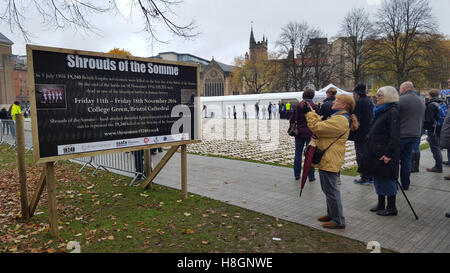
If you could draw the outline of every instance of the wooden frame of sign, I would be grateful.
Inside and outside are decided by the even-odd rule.
[[[172,62],[163,60],[85,51],[31,45],[27,45],[28,80],[30,97],[34,159],[36,163],[44,165],[38,187],[27,209],[31,218],[34,213],[44,188],[47,184],[50,232],[54,236],[58,235],[56,204],[56,184],[54,172],[54,161],[121,152],[144,150],[147,178],[142,184],[143,189],[147,188],[177,150],[181,146],[181,178],[182,198],[187,199],[187,164],[186,145],[201,142],[201,125],[199,99],[200,65],[183,62]],[[164,142],[157,141],[161,135],[152,134],[146,135],[133,134],[138,130],[128,131],[135,137],[126,139],[108,137],[106,141],[91,137],[104,128],[121,127],[122,123],[99,123],[86,126],[82,123],[87,123],[102,115],[108,122],[110,117],[107,113],[117,110],[125,115],[117,114],[116,120],[131,112],[154,111],[161,112],[168,111],[171,106],[189,104],[190,115],[188,117],[193,134],[169,134],[167,129],[169,125],[175,126],[176,118],[182,119],[186,112],[171,109],[171,116],[161,115],[169,120],[162,130],[166,134],[163,138]],[[149,159],[149,149],[171,146],[154,170],[150,172]],[[124,122],[125,126],[151,128],[150,124],[165,124],[161,121],[142,122],[145,118],[154,119],[152,115],[129,116],[130,119],[139,120],[136,124]],[[78,119],[72,115],[84,114],[85,109],[95,114],[88,114],[77,128],[68,123]],[[63,138],[73,133],[78,133],[78,137],[88,136],[86,142],[82,142],[74,136],[66,143]],[[121,107],[102,108],[98,105],[94,108],[93,103],[110,105],[112,101]],[[88,88],[88,86],[99,86],[98,81],[107,81],[101,85],[107,89]],[[128,98],[130,94],[135,96],[130,99],[142,108],[131,106]],[[52,124],[56,119],[54,133],[57,137],[52,138]],[[152,107],[146,102],[157,102],[162,105]],[[40,134],[44,127],[50,132],[45,135]],[[121,82],[135,82],[135,84],[120,85]],[[111,142],[115,142],[117,148],[111,148]],[[86,150],[86,146],[94,146],[93,150]],[[133,142],[134,146],[126,147],[128,142]],[[187,91],[191,95],[187,104]],[[35,62],[39,58],[45,59],[45,61]],[[164,94],[162,99],[154,96]],[[84,132],[85,127],[93,129]],[[101,151],[94,148],[102,146]],[[171,95],[168,90],[175,90]],[[160,132],[158,127],[153,132]],[[83,153],[76,149],[83,148]],[[84,94],[91,91],[90,96]],[[98,74],[91,72],[99,70]],[[57,124],[67,124],[62,127]],[[83,132],[80,136],[78,129]],[[137,90],[123,90],[128,88]],[[152,97],[145,97],[151,93]],[[91,104],[90,108],[84,104]],[[40,137],[46,138],[44,142]]]

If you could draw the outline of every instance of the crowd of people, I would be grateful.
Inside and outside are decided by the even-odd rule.
[[[428,142],[435,162],[434,166],[426,169],[428,172],[443,173],[442,164],[449,164],[442,160],[442,149],[450,149],[450,120],[447,116],[447,104],[439,96],[439,90],[430,90],[426,101],[420,97],[420,93],[416,91],[412,82],[408,81],[401,84],[399,90],[391,86],[380,87],[376,94],[376,104],[369,98],[364,84],[357,84],[353,91],[354,97],[345,94],[337,95],[337,91],[334,87],[327,90],[327,97],[320,107],[312,102],[315,90],[308,89],[303,92],[303,100],[294,106],[290,119],[291,126],[296,126],[294,166],[294,176],[296,180],[300,179],[303,150],[313,140],[317,149],[325,151],[319,163],[313,165],[308,174],[309,181],[314,181],[314,167],[319,170],[319,177],[322,190],[326,196],[327,214],[318,218],[323,224],[323,228],[340,229],[346,228],[339,187],[339,174],[344,161],[346,140],[354,141],[358,171],[361,177],[354,182],[358,184],[373,184],[378,198],[377,204],[368,210],[382,216],[396,216],[398,212],[396,205],[396,197],[399,187],[405,191],[410,188],[410,172],[417,172],[420,158],[420,142],[422,134],[426,133]],[[443,179],[450,180],[450,174]],[[449,212],[445,216],[450,217]]]
[[[11,104],[9,108],[3,107],[0,111],[0,119],[2,127],[1,129],[1,133],[2,135],[6,135],[11,134],[11,135],[14,139],[16,135],[15,126],[16,115],[18,114],[22,114],[21,108],[20,106],[20,102],[16,101],[12,104]]]

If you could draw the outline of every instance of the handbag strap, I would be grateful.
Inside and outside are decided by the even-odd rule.
[[[334,143],[347,133],[348,130],[349,132],[349,129],[347,130],[341,135],[330,144],[324,151],[324,152],[328,150]]]

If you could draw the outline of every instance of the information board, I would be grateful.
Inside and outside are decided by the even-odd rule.
[[[197,139],[199,111],[197,109],[199,68],[197,64],[171,62],[146,58],[128,57],[102,53],[71,50],[28,45],[27,50],[29,71],[30,97],[32,112],[33,143],[35,160],[39,162],[55,161],[61,158],[71,158],[84,156],[88,153],[135,147],[127,150],[140,150],[139,146],[165,143],[184,142]]]

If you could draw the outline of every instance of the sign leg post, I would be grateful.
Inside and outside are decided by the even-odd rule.
[[[16,122],[16,127],[17,149],[17,153],[18,167],[20,187],[21,210],[22,216],[25,220],[30,218],[30,212],[28,204],[28,197],[26,181],[25,152],[24,122],[22,114],[18,114],[15,116]]]
[[[145,171],[145,176],[148,177],[150,176],[150,174],[152,171],[150,150],[149,149],[145,149],[144,152]],[[152,183],[150,183],[149,186],[150,190],[152,187]]]
[[[56,196],[56,186],[55,179],[54,162],[47,162],[46,165],[46,178],[47,184],[48,206],[48,212],[50,227],[50,234],[53,236],[57,237],[59,233],[58,229],[57,220]]]
[[[187,198],[187,158],[186,145],[181,145],[181,183],[182,195],[182,199],[186,200]]]

